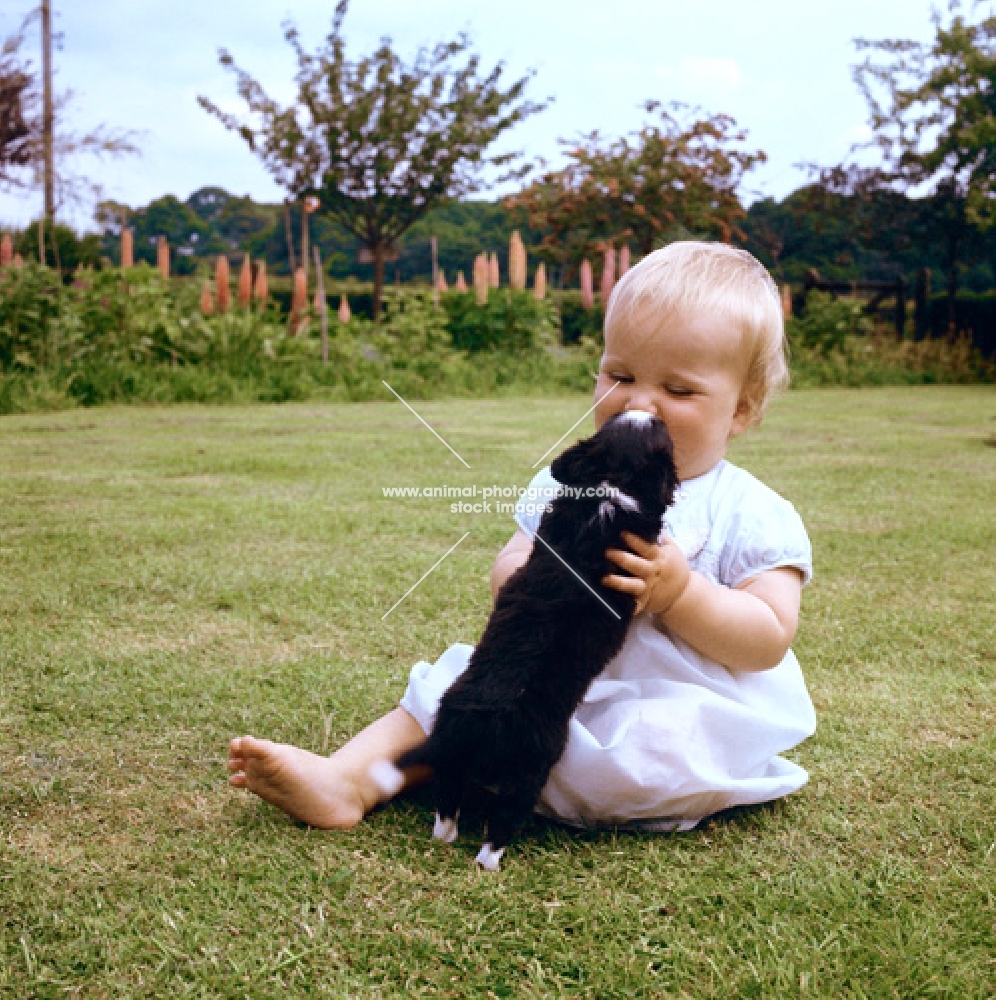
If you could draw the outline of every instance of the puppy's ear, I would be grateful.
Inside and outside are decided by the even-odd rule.
[[[663,500],[665,507],[669,507],[673,504],[675,495],[680,486],[680,482],[673,462],[673,458],[668,453],[664,463],[663,488]]]
[[[673,445],[669,432],[662,422],[654,427],[652,451],[663,482],[663,501],[666,507],[673,503],[674,495],[680,485],[673,455]]]
[[[580,441],[560,455],[551,465],[551,472],[554,478],[564,485],[595,485],[602,480],[604,472],[604,461],[602,457],[603,443],[594,435],[593,437]]]

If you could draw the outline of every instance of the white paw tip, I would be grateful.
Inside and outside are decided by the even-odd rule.
[[[401,770],[389,761],[385,760],[379,760],[372,763],[368,769],[368,774],[371,780],[385,798],[389,799],[396,795],[404,785],[404,776]]]
[[[495,850],[490,843],[485,843],[480,850],[475,859],[475,863],[481,868],[487,871],[493,872],[500,870],[500,861],[505,849],[502,848]]]
[[[452,843],[458,838],[458,829],[457,820],[453,818],[442,819],[437,812],[432,835],[434,839],[440,840],[448,844]]]

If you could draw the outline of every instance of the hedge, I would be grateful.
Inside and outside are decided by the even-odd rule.
[[[973,345],[986,358],[996,358],[996,291],[981,293],[960,293],[956,299],[956,331],[970,334]],[[933,338],[943,338],[949,333],[948,312],[948,299],[944,293],[930,297],[928,313],[928,327]]]

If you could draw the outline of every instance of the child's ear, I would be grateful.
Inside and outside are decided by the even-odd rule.
[[[747,397],[741,397],[738,403],[731,422],[730,433],[731,438],[736,437],[748,429],[752,422],[754,412],[754,408],[750,401]]]

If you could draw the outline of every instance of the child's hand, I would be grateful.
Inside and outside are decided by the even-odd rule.
[[[681,596],[690,579],[691,572],[684,554],[672,539],[665,537],[661,544],[652,544],[629,532],[623,532],[622,538],[633,551],[606,549],[606,557],[633,576],[609,575],[602,579],[603,585],[634,596],[636,600],[635,614],[647,610],[654,614],[664,614]]]

